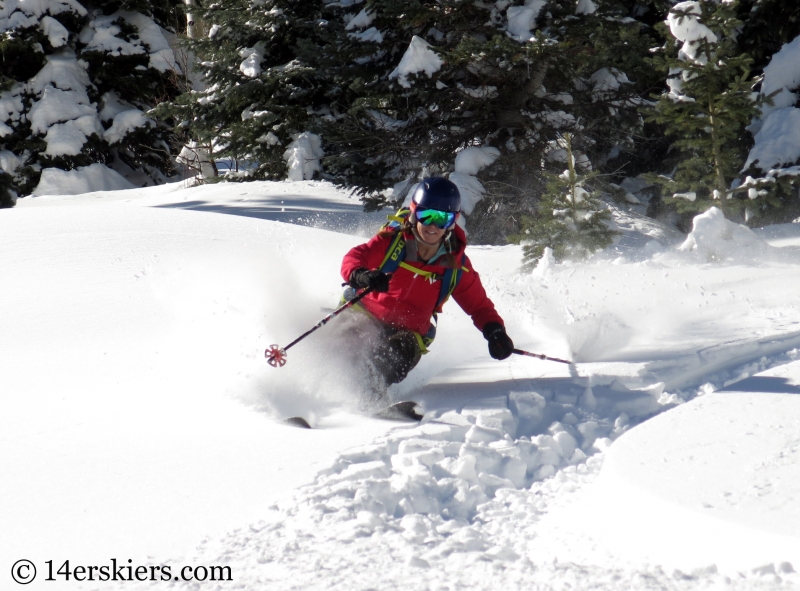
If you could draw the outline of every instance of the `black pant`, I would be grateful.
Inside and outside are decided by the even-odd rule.
[[[386,386],[397,383],[405,379],[410,371],[418,364],[421,358],[421,353],[417,339],[413,332],[402,329],[396,329],[388,326],[384,328],[384,333],[373,348],[372,355],[372,363],[376,372],[384,379]]]
[[[383,402],[388,387],[405,379],[410,371],[419,363],[422,354],[415,334],[411,331],[392,327],[382,323],[364,311],[352,310],[342,315],[342,321],[339,325],[341,332],[337,340],[345,347],[350,349],[344,353],[349,355],[355,369],[364,375],[366,391],[366,402]]]

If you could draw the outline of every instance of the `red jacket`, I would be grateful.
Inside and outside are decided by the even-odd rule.
[[[424,335],[429,329],[432,315],[440,294],[441,284],[439,279],[432,283],[422,275],[415,276],[413,272],[400,266],[390,280],[388,293],[369,293],[360,303],[364,308],[379,320],[394,327],[408,329]],[[453,298],[472,319],[479,331],[489,322],[503,323],[492,302],[488,297],[478,275],[468,258],[464,257],[464,271],[458,284],[452,294]],[[376,269],[381,265],[394,236],[378,234],[364,244],[354,247],[344,257],[341,270],[342,276],[346,282],[356,268]],[[447,259],[442,257],[432,266],[421,262],[406,262],[414,267],[441,275],[446,271]],[[454,231],[459,249],[453,253],[457,262],[461,262],[466,244],[466,237],[462,229],[456,225]],[[416,240],[412,234],[405,234],[407,244]]]

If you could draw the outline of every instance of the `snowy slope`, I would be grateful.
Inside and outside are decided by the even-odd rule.
[[[797,588],[799,557],[796,384],[800,384],[800,312],[794,302],[800,280],[796,257],[799,233],[792,225],[750,235],[708,214],[685,243],[650,220],[617,216],[626,234],[614,248],[585,264],[541,265],[533,274],[519,275],[519,248],[471,247],[471,257],[518,347],[578,361],[571,367],[519,357],[501,363],[489,359],[481,336],[455,304],[444,310],[435,347],[394,396],[412,397],[428,410],[426,423],[415,429],[367,419],[351,410],[358,383],[336,357],[328,326],[292,351],[285,369],[268,369],[262,356],[265,344],[290,340],[312,325],[338,297],[340,256],[378,224],[381,216],[358,214],[356,203],[322,183],[253,183],[34,198],[0,215],[5,251],[0,270],[9,306],[0,313],[2,357],[8,366],[1,374],[0,469],[13,483],[0,491],[3,563],[27,556],[42,569],[45,559],[107,565],[112,556],[141,565],[230,565],[233,580],[220,588],[271,589],[496,589],[615,589]],[[318,428],[309,432],[283,427],[275,419],[303,411]],[[86,589],[165,588],[165,583],[85,582]],[[171,581],[180,588],[205,588],[199,583]],[[297,223],[347,232],[340,235]]]
[[[111,552],[135,558],[189,550],[202,535],[256,519],[270,498],[306,481],[340,451],[388,429],[388,424],[344,415],[327,417],[331,429],[302,433],[274,422],[280,404],[293,413],[307,399],[287,381],[267,384],[263,350],[271,342],[293,336],[297,328],[315,323],[320,309],[338,298],[337,269],[315,255],[319,249],[343,252],[359,239],[243,217],[118,205],[35,207],[48,201],[36,199],[4,212],[1,219],[4,255],[0,268],[5,306],[0,318],[3,367],[0,377],[4,413],[0,417],[0,463],[4,477],[0,554],[8,565],[12,557],[96,560]],[[308,275],[299,274],[291,267],[301,259]],[[302,291],[306,306],[297,306],[297,292]]]

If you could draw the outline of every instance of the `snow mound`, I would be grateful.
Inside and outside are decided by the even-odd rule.
[[[721,210],[716,207],[712,207],[706,212],[695,217],[693,221],[693,229],[678,250],[695,253],[708,261],[741,260],[748,260],[757,261],[770,253],[771,247],[751,230],[745,226],[731,222],[725,218]]]
[[[100,163],[95,163],[85,167],[80,167],[70,172],[55,168],[47,168],[42,171],[41,179],[33,194],[34,196],[51,195],[74,195],[91,192],[121,190],[135,188],[133,184],[113,170]]]
[[[800,561],[800,511],[796,505],[789,511],[777,511],[783,499],[800,497],[800,455],[795,426],[800,404],[792,374],[791,366],[782,366],[738,383],[731,390],[708,394],[636,427],[616,441],[606,455],[603,472],[597,482],[599,489],[590,509],[607,544],[657,559],[661,564],[703,567],[713,558],[715,568],[728,573],[767,566],[773,574],[793,572]]]

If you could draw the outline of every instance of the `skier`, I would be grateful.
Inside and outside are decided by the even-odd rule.
[[[497,313],[469,259],[465,254],[466,234],[456,223],[461,207],[460,194],[455,184],[443,177],[424,178],[415,191],[409,209],[400,211],[378,234],[364,244],[354,247],[344,257],[341,270],[342,276],[352,289],[346,290],[345,299],[353,297],[356,289],[371,288],[370,292],[353,308],[373,326],[372,337],[358,339],[367,346],[368,371],[372,389],[372,398],[383,401],[388,385],[401,382],[420,360],[435,336],[437,313],[451,294],[488,341],[489,355],[498,360],[507,359],[512,353],[514,346],[505,329],[503,320]]]

